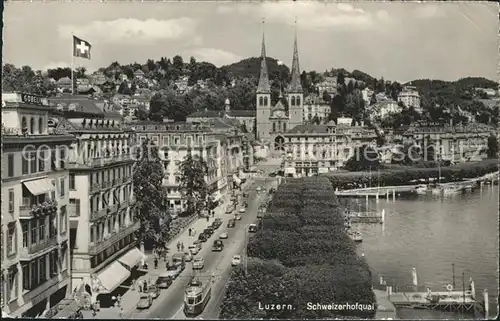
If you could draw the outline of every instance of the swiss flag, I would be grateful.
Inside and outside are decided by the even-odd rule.
[[[75,36],[73,36],[73,56],[87,59],[91,59],[91,45],[89,42],[79,38]]]

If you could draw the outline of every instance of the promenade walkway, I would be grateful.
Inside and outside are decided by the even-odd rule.
[[[192,244],[197,238],[199,234],[213,222],[217,218],[221,218],[226,216],[225,211],[226,207],[230,200],[230,195],[226,195],[223,199],[224,200],[215,210],[215,215],[208,220],[205,218],[200,218],[193,221],[192,224],[186,226],[184,231],[180,233],[170,241],[167,245],[170,254],[177,252],[177,243],[180,242],[184,244],[186,252],[188,246]],[[110,319],[125,318],[136,310],[136,306],[140,298],[141,294],[137,289],[131,287],[121,296],[121,305],[107,308],[101,308],[94,317],[91,311],[82,311],[84,319]],[[166,264],[161,258],[158,265],[158,269],[154,269],[154,259],[153,255],[148,255],[146,262],[148,266],[148,272],[135,281],[137,285],[139,281],[147,280],[150,281],[155,279],[161,273],[166,271]],[[242,186],[242,190],[248,188],[254,181],[249,180]],[[189,235],[189,228],[193,229],[196,234]]]
[[[388,295],[386,291],[378,290],[374,289],[377,305],[377,309],[375,317],[376,320],[389,319],[397,319],[397,316],[396,309],[393,303],[389,300]]]

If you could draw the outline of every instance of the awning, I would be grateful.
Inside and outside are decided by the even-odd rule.
[[[125,281],[130,276],[130,272],[123,266],[118,262],[114,262],[99,274],[98,277],[102,287],[99,291],[99,294],[104,293],[110,293]]]
[[[50,192],[54,190],[55,188],[52,184],[48,179],[40,179],[36,180],[28,181],[23,182],[23,183],[30,192],[35,196],[45,194]]]
[[[142,260],[145,256],[145,254],[141,252],[138,248],[133,248],[133,249],[129,251],[124,255],[120,258],[117,260],[121,263],[127,267],[131,269],[132,268],[142,261]]]

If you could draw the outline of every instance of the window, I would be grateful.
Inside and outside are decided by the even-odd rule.
[[[45,240],[45,217],[39,219],[38,230],[39,230],[38,235],[39,233],[39,238],[40,242],[41,242]]]
[[[38,268],[38,260],[35,260],[30,263],[31,267],[31,285],[33,288],[37,286],[38,284],[39,277]]]
[[[13,270],[10,270],[9,273],[8,280],[8,284],[9,294],[8,301],[11,301],[16,299],[18,295],[18,287],[17,285],[18,275],[17,271]]]
[[[55,214],[51,214],[49,218],[49,238],[50,238],[54,237],[57,233],[57,225],[56,216]]]
[[[274,133],[276,130],[276,123],[273,122],[272,128]]]
[[[38,159],[38,163],[39,171],[42,172],[45,170],[45,150],[40,150],[39,152]]]
[[[36,221],[32,221],[31,224],[31,244],[34,245],[37,243],[37,226]]]
[[[174,139],[174,145],[179,145],[180,143],[180,137],[176,136]]]
[[[61,260],[61,271],[63,271],[67,270],[68,266],[68,252],[66,248],[64,248],[62,249]]]
[[[60,162],[60,168],[63,169],[65,168],[66,155],[65,154],[65,148],[60,148],[59,152]]]
[[[186,139],[188,148],[189,147],[193,146],[192,145],[192,138],[191,136],[187,136]]]
[[[8,177],[13,177],[14,175],[14,155],[12,154],[8,154]]]
[[[8,224],[8,233],[7,238],[8,236],[7,245],[7,251],[8,255],[11,255],[16,253],[16,227],[15,222]]]
[[[169,136],[163,136],[163,146],[168,146],[169,144]]]
[[[69,174],[69,190],[75,190],[75,174]]]
[[[46,281],[47,280],[46,269],[46,255],[41,256],[38,261],[39,265],[39,282],[42,283]]]
[[[90,242],[93,243],[95,242],[95,228],[93,225],[90,229]]]
[[[30,287],[30,267],[28,263],[22,265],[23,283],[23,290],[28,290],[28,292],[31,288]]]
[[[70,199],[69,202],[74,208],[75,217],[76,216],[80,216],[80,199]]]
[[[66,205],[62,206],[61,205],[60,216],[60,222],[59,227],[60,225],[61,234],[65,233],[67,229],[67,218]]]
[[[65,193],[65,182],[64,178],[60,178],[59,180],[60,188],[60,197],[64,197]]]
[[[14,211],[14,189],[9,189],[8,192],[8,199],[9,205],[8,203],[9,209],[9,213],[13,213]]]
[[[29,245],[29,223],[27,222],[23,222],[22,225],[23,243],[23,248],[27,248]]]
[[[37,171],[37,157],[36,152],[31,152],[30,154],[29,152],[30,169],[30,173],[36,173]]]
[[[50,276],[53,277],[57,275],[58,273],[58,254],[57,250],[52,252],[49,255],[49,268]]]
[[[56,190],[55,192],[56,186],[56,182],[55,180],[51,180],[51,182],[54,188],[55,189],[51,191],[51,200],[55,200],[56,196]]]
[[[28,157],[29,159],[28,153],[22,153],[22,174],[25,175],[29,174],[29,166]]]

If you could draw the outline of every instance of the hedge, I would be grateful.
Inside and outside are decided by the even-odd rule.
[[[374,303],[375,297],[371,288],[371,271],[365,260],[357,256],[355,243],[345,234],[343,211],[339,204],[330,181],[322,176],[298,179],[287,179],[286,183],[279,186],[268,206],[263,218],[263,226],[248,242],[247,254],[252,258],[247,267],[249,275],[245,277],[241,269],[234,269],[223,303],[220,317],[229,319],[252,318],[278,319],[356,317],[366,318],[375,316],[375,311],[327,311],[307,309],[307,302],[324,304],[345,302]],[[294,310],[258,310],[258,303],[265,304],[279,303],[292,305]]]
[[[469,162],[446,167],[436,168],[414,168],[410,167],[406,168],[393,168],[380,170],[380,172],[372,171],[370,180],[370,172],[332,172],[323,175],[330,180],[334,188],[345,189],[350,189],[367,185],[371,182],[372,186],[376,186],[379,177],[381,186],[391,186],[416,184],[413,180],[436,178],[439,176],[439,169],[441,172],[442,182],[460,181],[466,178],[472,178],[479,177],[492,172],[498,171],[498,160],[494,159],[488,159],[478,162]]]

